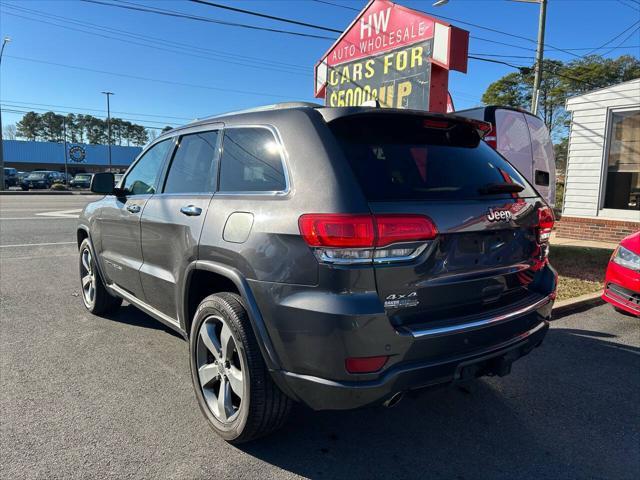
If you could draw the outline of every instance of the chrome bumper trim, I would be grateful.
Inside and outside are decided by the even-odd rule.
[[[477,320],[470,322],[450,326],[431,328],[426,328],[419,330],[413,330],[405,327],[403,330],[415,338],[433,337],[459,333],[474,330],[491,326],[511,320],[515,318],[529,313],[551,302],[553,300],[548,296],[539,300],[534,303],[504,314],[492,317]]]

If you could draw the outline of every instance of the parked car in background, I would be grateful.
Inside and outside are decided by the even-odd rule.
[[[49,189],[52,185],[57,177],[56,172],[50,171],[34,171],[29,174],[23,181],[21,185],[22,190],[39,189]]]
[[[120,173],[116,173],[118,174],[114,174],[114,181],[116,186],[118,186],[119,185],[121,180],[122,180],[124,174]]]
[[[614,252],[609,262],[606,273],[604,290],[602,296],[603,299],[615,307],[640,317],[640,231],[623,239]]]
[[[4,188],[7,189],[14,186],[18,186],[18,171],[14,168],[6,167],[2,170],[4,170]]]
[[[93,174],[87,173],[83,173],[79,174],[76,174],[70,182],[70,186],[73,188],[79,188],[88,189],[91,184],[91,179],[93,178]]]
[[[542,119],[523,109],[493,105],[458,111],[454,114],[490,122],[493,128],[483,139],[501,154],[525,176],[552,208],[555,206],[555,155],[549,132]]]
[[[18,181],[17,184],[20,187],[23,181],[30,173],[31,172],[18,171],[17,174]]]
[[[487,375],[508,375],[513,362],[540,345],[548,329],[558,276],[548,262],[548,241],[555,218],[549,206],[514,167],[480,139],[488,124],[460,117],[405,110],[360,107],[329,108],[307,104],[287,104],[220,116],[168,131],[145,148],[116,188],[112,172],[95,174],[91,190],[106,196],[87,205],[78,220],[79,272],[84,306],[97,316],[119,308],[123,299],[174,329],[189,340],[192,379],[198,404],[213,429],[227,441],[240,443],[264,435],[282,425],[293,402],[301,402],[316,410],[357,408],[368,405],[395,405],[408,390]]]

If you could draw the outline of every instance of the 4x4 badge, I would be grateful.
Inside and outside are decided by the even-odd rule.
[[[505,221],[506,223],[512,219],[512,215],[510,211],[506,210],[494,210],[490,208],[489,209],[487,216],[488,221],[493,222]]]
[[[407,294],[391,294],[386,297],[384,305],[385,308],[400,308],[413,307],[418,305],[419,301],[417,298],[417,292],[414,291]]]

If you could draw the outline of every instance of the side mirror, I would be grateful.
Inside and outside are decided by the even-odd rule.
[[[102,173],[98,173],[94,174],[91,181],[90,190],[95,193],[106,194],[110,194],[114,193],[115,178],[113,173],[109,172]]]

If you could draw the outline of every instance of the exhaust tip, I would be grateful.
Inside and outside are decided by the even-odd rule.
[[[393,395],[387,400],[383,403],[383,406],[387,408],[391,408],[395,406],[402,400],[404,396],[404,392],[398,392]]]

